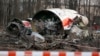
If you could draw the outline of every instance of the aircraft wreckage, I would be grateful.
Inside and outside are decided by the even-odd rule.
[[[70,41],[74,43],[78,43],[76,42],[80,41],[78,42],[82,41],[78,38],[88,37],[89,35],[89,33],[87,29],[86,29],[89,22],[88,18],[85,16],[78,13],[77,11],[69,9],[64,9],[52,8],[54,9],[50,9],[42,10],[36,13],[33,17],[34,18],[29,18],[25,20],[15,19],[17,18],[12,19],[8,24],[5,31],[7,33],[4,33],[8,36],[9,35],[10,37],[9,39],[8,42],[12,41],[14,43],[12,44],[21,45],[27,49],[28,49],[33,46],[40,44],[37,48],[39,47],[39,49],[42,49],[41,43],[42,44],[44,44],[43,46],[45,46],[45,44],[43,43],[49,43],[48,47],[49,46],[50,49],[50,45],[52,46],[53,44],[53,48],[56,44],[56,42],[58,43],[63,42],[64,45],[63,39],[64,41],[65,39]],[[75,33],[73,34],[79,37],[77,38],[71,39],[70,35],[69,37],[70,33]],[[43,48],[45,49],[49,49],[45,47],[44,47]],[[57,39],[61,39],[57,41],[56,41]],[[10,39],[12,37],[14,38]],[[68,43],[68,42],[69,41],[65,42]],[[76,44],[75,46],[77,46]]]

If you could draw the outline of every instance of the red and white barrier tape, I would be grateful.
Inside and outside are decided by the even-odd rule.
[[[0,56],[100,56],[100,52],[72,52],[58,51],[0,51]]]

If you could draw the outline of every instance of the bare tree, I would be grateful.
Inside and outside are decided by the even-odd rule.
[[[33,16],[32,15],[32,11],[31,13],[32,9],[31,11],[32,7],[32,5],[31,0],[28,0],[28,12],[29,10],[28,14],[29,12],[29,17]]]
[[[0,25],[2,23],[3,15],[3,0],[0,0]]]
[[[77,0],[69,0],[69,8],[72,9],[76,10],[77,6]]]
[[[55,0],[55,8],[60,8],[60,0]]]
[[[39,0],[38,2],[37,0],[36,11],[42,10],[40,9],[42,4],[41,3],[42,0]]]

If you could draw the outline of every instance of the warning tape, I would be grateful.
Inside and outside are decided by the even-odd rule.
[[[59,51],[0,51],[0,56],[100,56],[100,52],[73,52]]]

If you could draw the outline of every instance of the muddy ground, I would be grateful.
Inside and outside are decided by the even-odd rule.
[[[5,35],[1,34],[5,32],[1,31],[0,34],[0,50],[60,50],[75,51],[100,51],[100,37],[99,36],[100,34],[96,34],[86,37],[78,37],[74,35],[76,34],[70,34],[68,38],[64,39],[58,38],[61,36],[53,36],[53,39],[50,40],[50,38],[48,41],[41,43],[34,42],[32,46],[30,47],[32,48],[26,48],[24,47],[20,44],[14,44],[17,38],[14,38],[10,36],[3,34]]]

